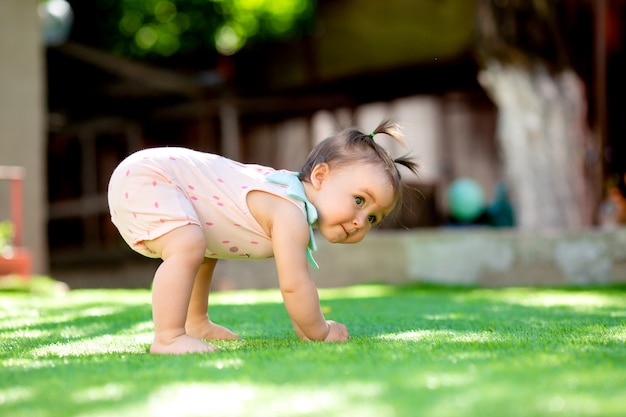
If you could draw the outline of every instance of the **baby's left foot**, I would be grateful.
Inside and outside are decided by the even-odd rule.
[[[185,328],[187,334],[193,337],[204,340],[239,340],[239,336],[227,328],[209,321],[205,321],[200,323],[194,324],[187,322]]]

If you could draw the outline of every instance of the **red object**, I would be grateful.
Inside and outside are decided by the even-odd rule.
[[[7,256],[0,254],[0,277],[15,274],[24,279],[29,279],[32,273],[31,269],[32,259],[30,252],[24,248],[13,248]]]
[[[24,177],[24,169],[21,167],[0,166],[0,180],[10,180],[10,201],[11,221],[14,233],[11,249],[0,254],[0,276],[4,275],[15,274],[19,275],[25,279],[29,279],[32,273],[32,258],[30,253],[27,248],[22,247],[23,239],[23,205],[22,184]]]

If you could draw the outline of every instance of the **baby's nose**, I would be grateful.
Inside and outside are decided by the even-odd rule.
[[[368,225],[369,223],[367,220],[368,216],[366,214],[364,215],[358,215],[353,221],[354,226],[358,229],[363,229],[365,225]]]

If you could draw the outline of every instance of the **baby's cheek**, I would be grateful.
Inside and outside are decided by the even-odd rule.
[[[338,233],[331,231],[333,230],[328,230],[325,226],[325,225],[320,223],[317,228],[318,232],[322,235],[322,237],[331,243],[337,243],[339,240]]]

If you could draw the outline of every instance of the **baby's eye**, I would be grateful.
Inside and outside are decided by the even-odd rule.
[[[375,224],[377,221],[377,217],[374,215],[370,215],[368,218],[368,222],[371,224]]]
[[[361,206],[364,202],[363,198],[358,196],[356,196],[354,197],[355,203],[358,205],[356,206]]]

